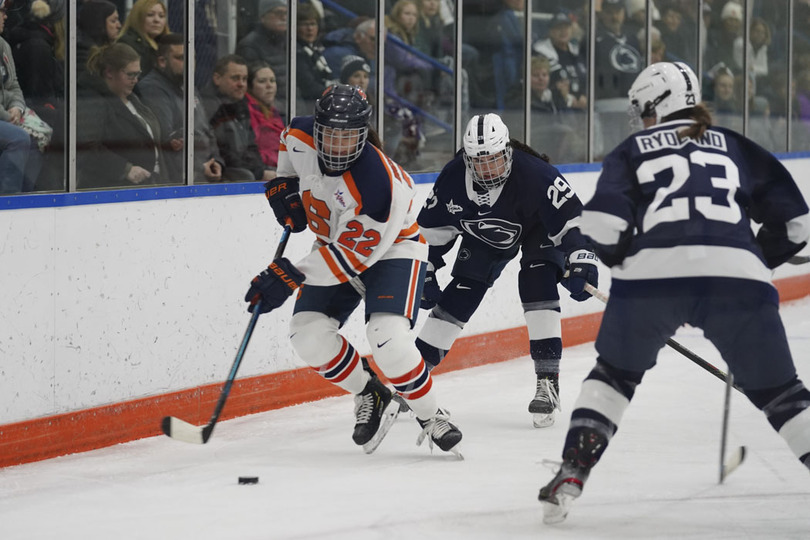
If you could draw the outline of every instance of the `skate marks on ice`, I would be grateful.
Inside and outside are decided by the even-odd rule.
[[[541,461],[558,459],[580,383],[593,365],[595,354],[591,344],[564,350],[560,391],[563,410],[552,427],[536,430],[526,407],[536,382],[529,357],[437,376],[434,383],[462,433],[465,460],[415,444],[421,428],[409,414],[400,414],[379,449],[369,456],[352,442],[352,397],[343,396],[223,422],[206,445],[181,445],[162,436],[37,463],[0,469],[0,535],[5,540],[124,540],[148,538],[345,539],[425,539],[560,538],[584,539],[601,538],[806,538],[810,525],[810,477],[756,409],[740,396],[735,396],[730,417],[729,446],[747,446],[747,460],[721,485],[716,484],[724,385],[673,351],[662,351],[657,367],[645,377],[609,448],[561,525],[544,525],[537,493],[554,475]],[[810,335],[810,302],[802,301],[781,307],[801,378],[810,380],[810,340],[799,339]],[[717,365],[725,365],[697,331],[679,332],[675,339]],[[259,476],[259,485],[237,485],[238,476]]]

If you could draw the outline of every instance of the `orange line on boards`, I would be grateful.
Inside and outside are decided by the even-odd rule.
[[[160,424],[163,416],[172,415],[198,425],[207,422],[221,391],[222,382],[195,388],[0,426],[0,468],[99,448],[161,434]],[[220,420],[224,420],[321,399],[342,394],[343,390],[327,382],[308,367],[289,371],[239,379],[235,381]],[[509,360],[528,354],[528,335],[525,326],[460,338],[438,368],[433,373],[441,373]],[[563,346],[571,346],[594,341],[602,316],[601,312],[562,319]],[[781,302],[810,296],[810,274],[776,280]]]

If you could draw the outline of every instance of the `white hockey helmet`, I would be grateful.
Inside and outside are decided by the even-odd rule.
[[[656,117],[656,124],[661,122],[663,118],[677,111],[695,106],[702,101],[699,81],[693,70],[683,62],[657,62],[649,66],[639,74],[629,90],[628,95],[630,102],[629,114],[631,118],[631,125],[637,128],[642,126],[642,118]]]
[[[493,189],[503,184],[509,176],[512,166],[512,150],[508,128],[497,114],[489,113],[482,115],[474,115],[468,123],[463,136],[464,158],[466,167],[476,184],[486,189]]]

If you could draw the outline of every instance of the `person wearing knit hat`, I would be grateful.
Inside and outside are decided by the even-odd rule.
[[[351,55],[344,58],[341,68],[340,77],[340,82],[346,84],[357,86],[366,91],[368,86],[371,69],[367,61],[363,57]]]
[[[33,18],[48,23],[52,23],[63,19],[65,15],[65,4],[64,0],[34,0],[31,4],[30,10]]]
[[[261,19],[266,13],[277,8],[283,8],[287,9],[287,2],[284,0],[260,0],[258,14]]]
[[[287,98],[286,92],[287,82],[287,31],[288,11],[287,0],[260,0],[258,13],[259,21],[255,28],[237,43],[235,54],[243,58],[248,64],[261,61],[269,64],[275,73],[278,86],[278,92],[277,99],[281,102],[285,102]]]

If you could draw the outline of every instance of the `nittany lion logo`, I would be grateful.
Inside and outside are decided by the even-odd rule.
[[[609,54],[611,64],[613,68],[620,72],[632,74],[638,73],[643,66],[641,57],[638,51],[632,46],[621,43],[615,43]]]
[[[518,241],[522,232],[522,225],[495,218],[468,220],[462,219],[460,222],[461,227],[470,235],[495,248],[505,250],[514,246]]]

